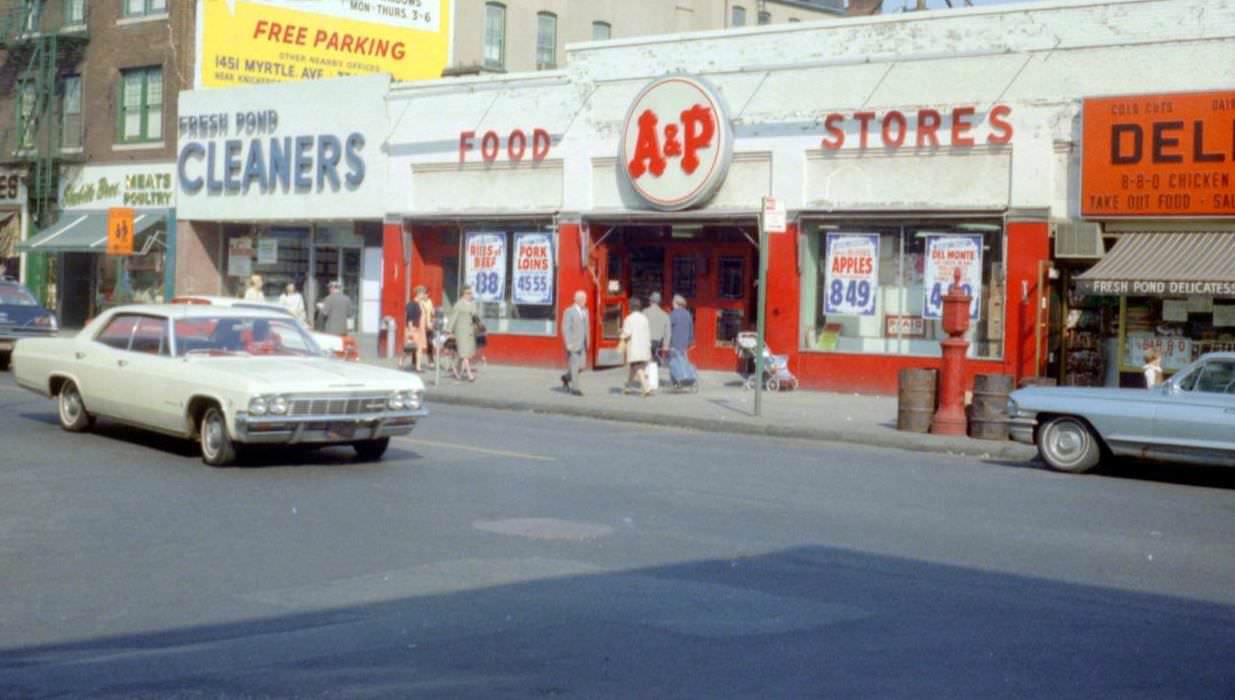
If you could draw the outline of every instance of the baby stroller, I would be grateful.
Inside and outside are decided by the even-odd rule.
[[[673,392],[681,392],[697,393],[700,389],[698,375],[696,369],[690,362],[685,353],[673,347],[661,352],[667,356],[669,373],[670,387]]]
[[[798,379],[789,371],[787,355],[774,355],[766,344],[763,349],[764,357],[763,378],[755,377],[756,362],[757,335],[752,332],[740,332],[736,338],[735,351],[738,357],[738,373],[743,378],[745,387],[754,390],[757,381],[762,381],[767,391],[777,391],[787,389],[798,389]]]

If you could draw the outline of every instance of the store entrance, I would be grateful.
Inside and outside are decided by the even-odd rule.
[[[674,294],[683,296],[694,319],[695,341],[690,360],[701,368],[729,370],[735,367],[733,344],[738,332],[754,329],[756,318],[756,283],[754,270],[758,252],[747,232],[737,226],[665,225],[623,225],[606,230],[605,238],[598,244],[595,254],[599,283],[594,336],[597,340],[596,365],[604,367],[623,363],[617,349],[622,321],[628,313],[630,298],[637,298],[645,304],[653,291],[662,294],[662,307],[669,312]]]

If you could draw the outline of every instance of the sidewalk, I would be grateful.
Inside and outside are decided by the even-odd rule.
[[[426,384],[429,407],[437,403],[555,414],[687,428],[696,430],[862,444],[919,451],[1027,461],[1035,455],[1034,448],[1016,443],[954,438],[896,431],[897,398],[802,391],[764,392],[762,419],[754,416],[754,392],[744,389],[736,373],[700,372],[701,388],[698,394],[664,391],[649,397],[621,394],[626,372],[623,368],[586,372],[581,375],[582,398],[564,392],[560,380],[561,370],[489,364],[478,371],[476,383],[459,382],[444,373],[436,387],[432,370],[421,375]],[[363,361],[394,368],[394,362],[367,356]]]

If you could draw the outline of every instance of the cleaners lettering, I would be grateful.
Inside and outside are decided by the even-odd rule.
[[[205,188],[208,194],[247,194],[255,185],[262,194],[294,191],[298,193],[321,192],[327,188],[336,193],[342,186],[354,191],[364,181],[365,163],[361,153],[365,144],[364,136],[356,131],[342,141],[336,136],[329,134],[226,140],[220,143],[212,141],[205,144],[191,140],[181,148],[177,164],[180,186],[186,194],[193,195]]]

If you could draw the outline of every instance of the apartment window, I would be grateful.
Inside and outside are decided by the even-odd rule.
[[[34,147],[37,125],[35,118],[37,98],[34,83],[30,81],[23,81],[18,85],[17,104],[17,120],[18,132],[17,149],[21,151],[32,150]]]
[[[163,15],[167,14],[167,0],[124,0],[124,17],[138,17]]]
[[[731,25],[735,27],[746,26],[746,10],[744,7],[735,5],[732,9]]]
[[[39,31],[40,23],[44,8],[44,0],[34,0],[28,3],[28,7],[23,28],[24,33],[36,33]]]
[[[121,71],[121,77],[119,107],[119,141],[125,143],[156,141],[162,140],[163,92],[162,70],[159,66]]]
[[[484,49],[484,64],[489,67],[498,68],[504,67],[506,20],[506,9],[504,5],[494,2],[486,3]]]
[[[85,0],[65,0],[64,13],[64,26],[79,26],[85,24]]]
[[[536,60],[538,69],[551,69],[556,67],[557,16],[551,13],[540,12],[537,18],[537,51]]]
[[[759,25],[767,25],[771,23],[771,13],[766,11],[758,11],[757,21]]]
[[[82,85],[80,76],[65,76],[63,83],[62,112],[62,124],[61,147],[68,149],[80,149],[82,145],[82,131],[83,127],[82,112]]]
[[[612,30],[611,25],[607,22],[597,21],[592,24],[592,41],[602,41],[612,39]]]

